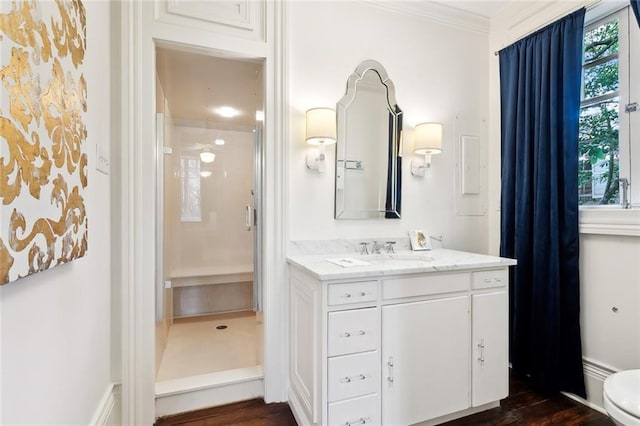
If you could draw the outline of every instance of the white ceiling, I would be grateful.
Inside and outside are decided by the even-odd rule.
[[[198,53],[157,48],[157,71],[172,117],[181,122],[193,122],[201,127],[229,129],[238,128],[254,128],[256,121],[256,110],[263,110],[263,83],[262,62],[250,60],[214,57]],[[222,118],[213,111],[221,106],[229,106],[239,110],[239,115],[233,118]]]
[[[445,5],[459,9],[482,16],[490,18],[502,9],[509,1],[507,0],[498,1],[466,0],[445,0],[439,2]]]

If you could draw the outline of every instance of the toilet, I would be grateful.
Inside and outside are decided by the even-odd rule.
[[[611,375],[605,381],[603,395],[604,407],[612,420],[618,425],[629,426],[640,426],[640,369],[619,372]]]

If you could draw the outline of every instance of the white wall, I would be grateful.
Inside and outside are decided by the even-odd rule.
[[[637,230],[640,216],[637,211],[612,211],[602,213],[591,210],[581,213],[580,275],[581,283],[581,328],[588,401],[602,408],[602,384],[607,375],[615,371],[640,367],[640,263],[640,236]],[[491,50],[490,57],[491,112],[489,158],[489,176],[490,210],[489,232],[491,253],[499,253],[500,225],[499,197],[500,191],[500,103],[498,58],[493,52],[505,47],[529,32],[554,21],[579,7],[581,2],[558,1],[552,4],[531,2],[521,5],[511,5],[492,19],[490,39]],[[604,1],[599,7],[608,7]],[[591,234],[598,231],[605,234]],[[591,13],[599,13],[596,8]]]
[[[109,176],[97,172],[95,168],[96,145],[109,149],[112,133],[110,126],[110,4],[102,2],[85,2],[87,21],[87,48],[84,65],[88,97],[88,111],[84,118],[87,126],[88,186],[85,199],[89,221],[88,253],[85,257],[70,263],[5,285],[0,288],[1,396],[1,424],[50,424],[83,425],[91,421],[105,392],[111,386],[111,287],[110,189]]]
[[[487,251],[487,216],[455,216],[454,211],[454,129],[457,115],[467,123],[472,123],[467,131],[482,133],[482,122],[488,110],[488,35],[449,27],[423,18],[380,8],[361,2],[290,2],[288,13],[288,71],[290,112],[289,153],[289,236],[289,240],[405,236],[410,229],[422,228],[433,235],[444,234],[445,247],[481,252]],[[304,112],[309,108],[323,106],[334,107],[345,93],[347,79],[362,60],[374,59],[382,63],[395,85],[398,104],[404,113],[404,129],[410,134],[414,125],[426,121],[438,121],[444,124],[443,154],[434,157],[430,177],[417,178],[410,175],[408,149],[403,157],[402,220],[333,220],[334,174],[332,165],[322,174],[311,172],[305,167]],[[327,162],[333,164],[335,152],[328,148]]]
[[[581,294],[582,314],[581,321],[583,329],[583,350],[585,358],[597,361],[616,370],[640,368],[640,261],[640,237],[581,234],[581,258],[580,265],[582,290]]]

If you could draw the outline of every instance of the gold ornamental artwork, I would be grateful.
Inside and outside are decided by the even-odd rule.
[[[87,160],[86,147],[87,131],[84,119],[87,109],[87,88],[82,66],[86,49],[86,21],[85,8],[80,0],[31,1],[25,0],[1,0],[0,6],[0,285],[82,257],[86,254],[88,221],[84,197],[87,186]]]

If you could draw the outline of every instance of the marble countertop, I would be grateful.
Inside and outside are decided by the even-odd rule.
[[[385,276],[415,273],[420,273],[506,267],[517,264],[515,259],[505,258],[439,248],[427,251],[414,252],[410,251],[398,251],[393,255],[362,255],[351,252],[342,254],[336,253],[297,255],[291,255],[287,259],[290,264],[295,265],[307,271],[320,280],[330,280]],[[354,266],[341,266],[337,263]],[[364,265],[357,265],[362,262],[368,263]]]

